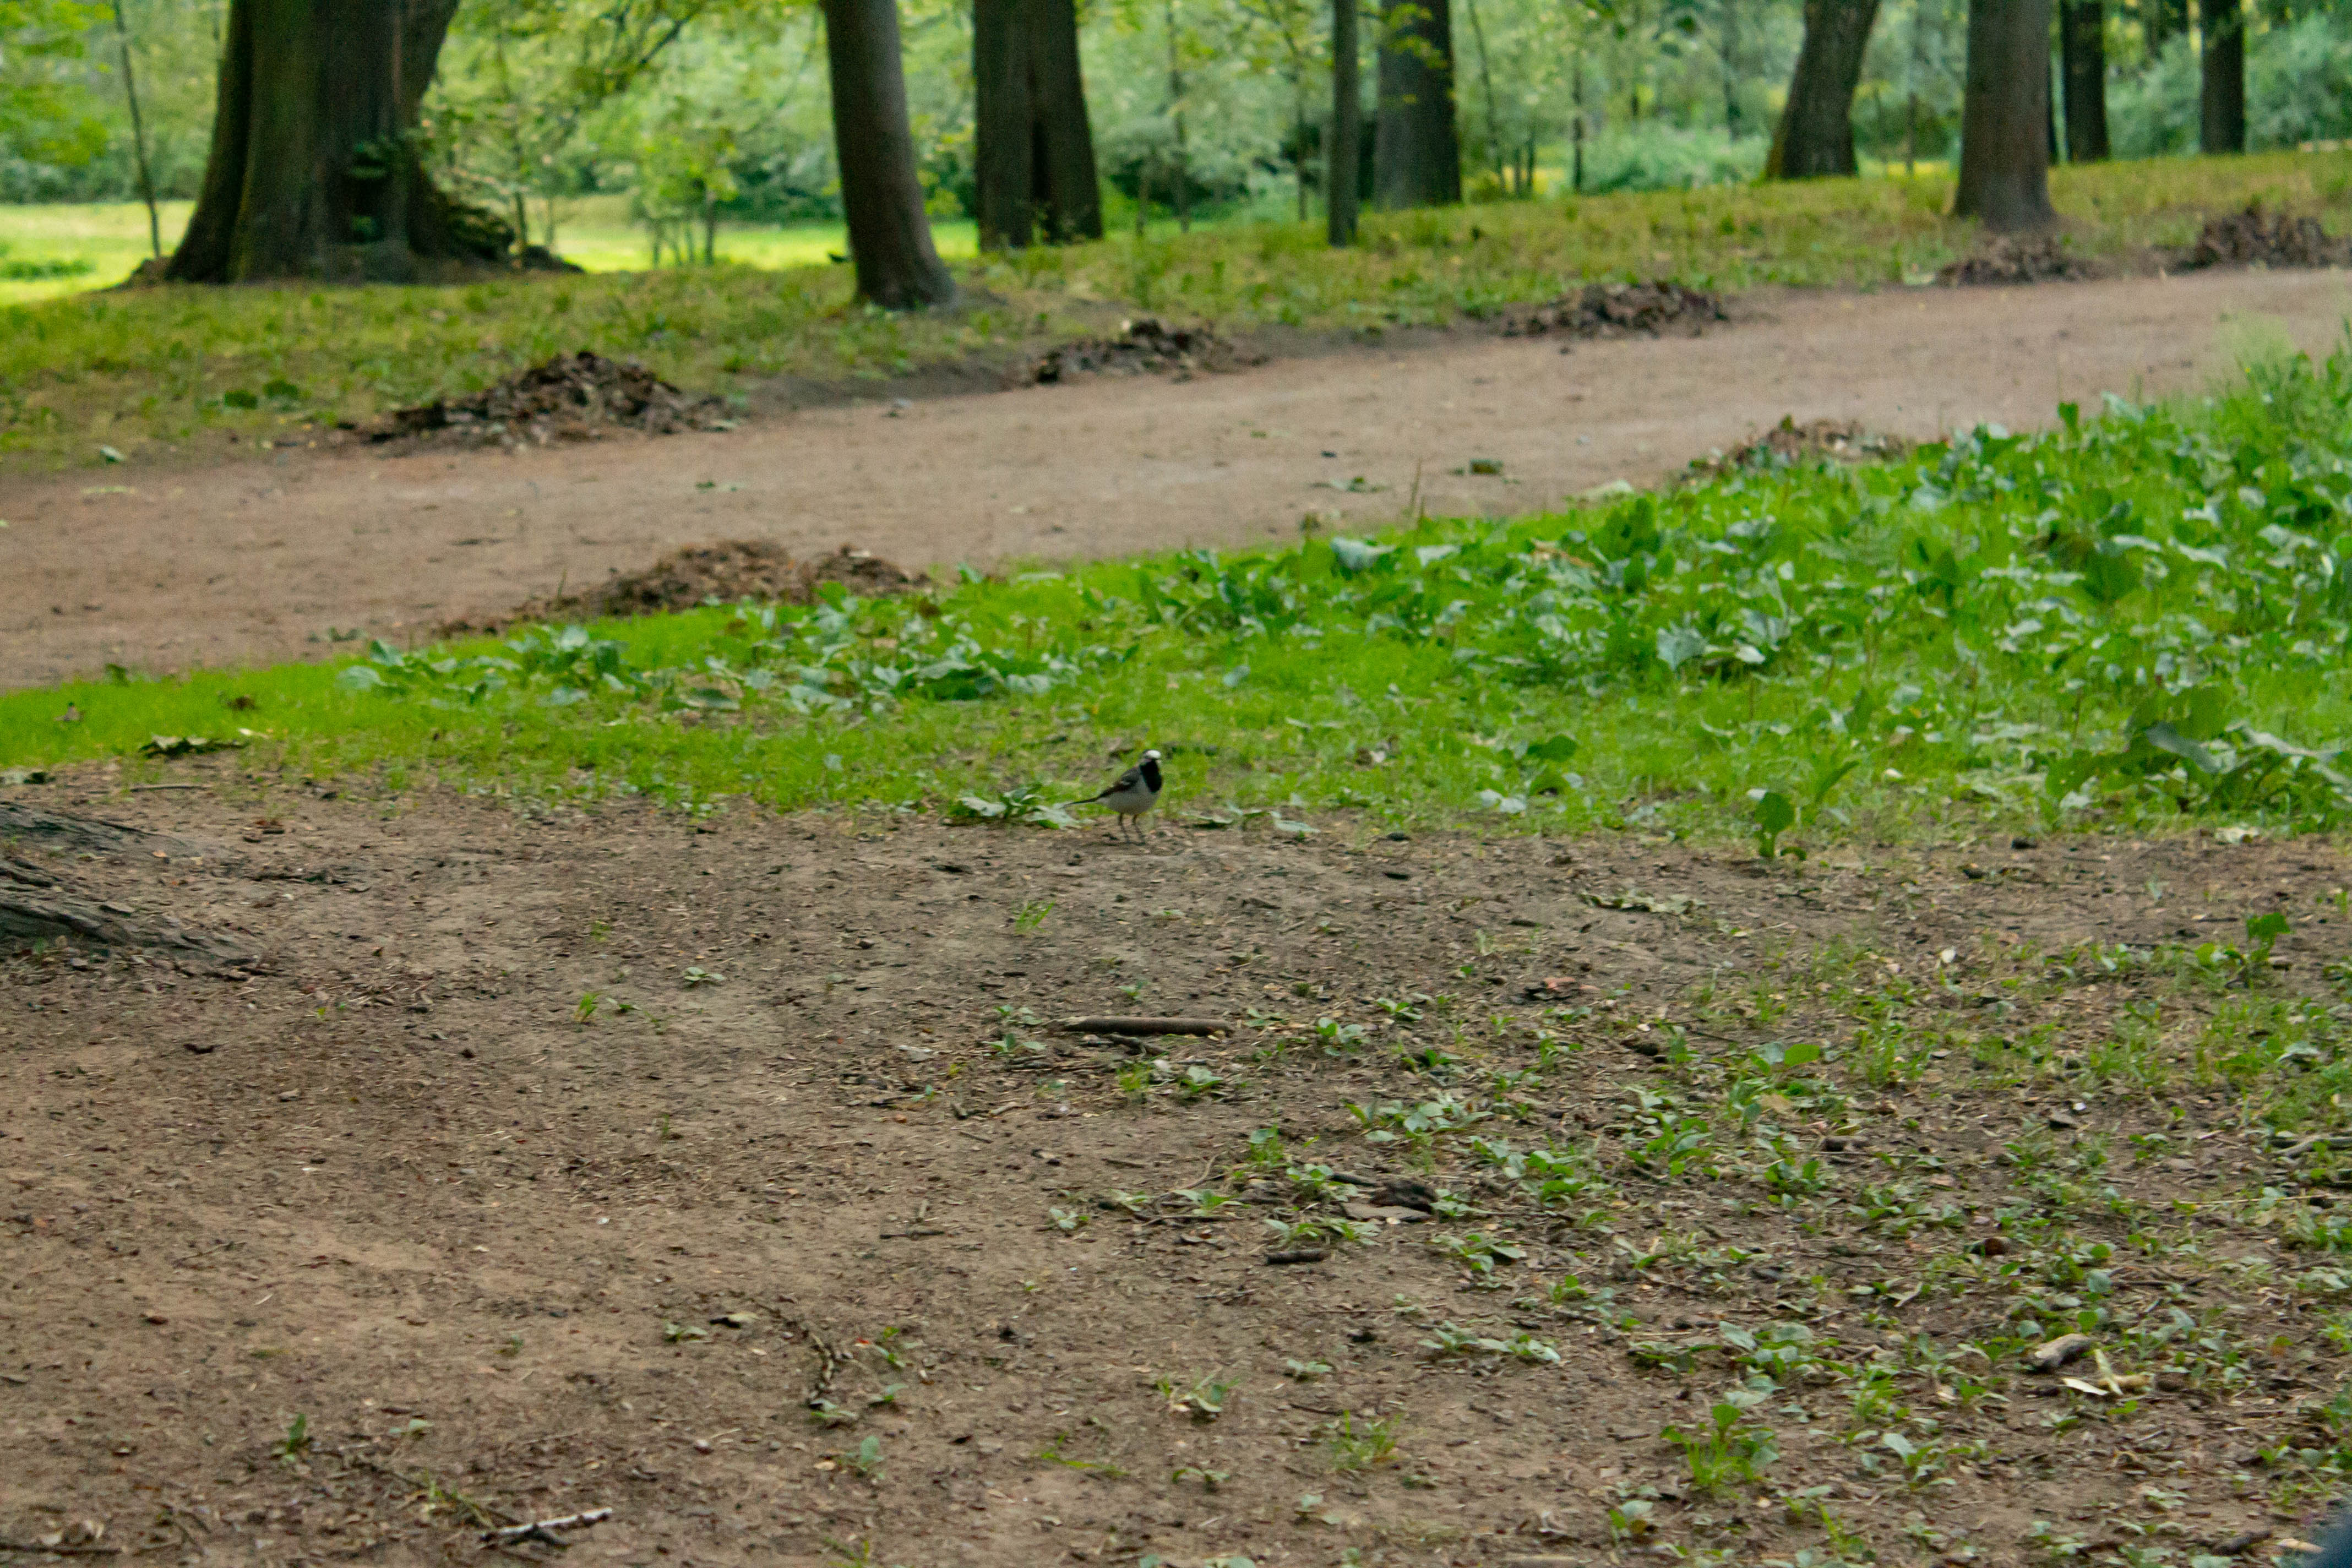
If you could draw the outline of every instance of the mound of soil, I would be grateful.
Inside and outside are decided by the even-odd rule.
[[[1993,237],[1977,253],[1947,265],[1937,274],[1937,281],[1950,286],[2021,285],[2046,281],[2087,279],[2098,274],[2086,261],[2068,251],[2061,236],[2046,234]]]
[[[1801,425],[1786,416],[1782,421],[1759,437],[1730,450],[1691,461],[1687,478],[1694,480],[1718,477],[1735,471],[1784,468],[1823,460],[1853,463],[1890,460],[1904,456],[1912,445],[1903,437],[1871,432],[1857,422],[1818,418]]]
[[[2258,202],[2250,204],[2243,211],[2207,221],[2196,243],[2176,254],[2170,265],[2180,270],[2255,265],[2286,268],[2320,268],[2352,263],[2352,238],[2331,237],[2315,216],[2264,213]]]
[[[1030,363],[1020,381],[1031,384],[1055,384],[1079,374],[1173,374],[1181,382],[1199,371],[1228,371],[1262,362],[1262,356],[1249,354],[1208,327],[1171,329],[1155,318],[1140,318],[1126,322],[1116,338],[1081,340],[1057,347]]]
[[[821,584],[840,583],[860,596],[881,596],[908,592],[928,581],[871,553],[844,544],[836,552],[812,560],[795,560],[782,547],[768,542],[738,540],[680,549],[643,572],[616,575],[598,587],[533,603],[518,610],[517,619],[579,619],[653,614],[689,608],[713,601],[729,604],[745,599],[798,605],[812,603]]]
[[[1505,316],[1501,335],[1507,337],[1570,336],[1579,338],[1613,338],[1635,335],[1660,336],[1670,329],[1690,336],[1697,336],[1707,324],[1729,320],[1721,296],[1665,280],[1639,284],[1591,284],[1580,290]]]
[[[652,435],[734,427],[721,401],[714,397],[692,398],[635,362],[614,361],[585,350],[550,359],[466,397],[398,410],[358,429],[371,444],[406,440],[465,447],[596,439],[616,427]]]

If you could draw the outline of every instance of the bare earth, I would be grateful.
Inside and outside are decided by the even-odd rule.
[[[1464,331],[1428,344],[1297,358],[1180,384],[1147,378],[801,412],[730,432],[461,457],[280,450],[271,459],[202,469],[110,469],[0,484],[0,686],[91,676],[109,661],[155,672],[321,655],[331,628],[404,639],[644,565],[679,544],[754,536],[814,553],[848,542],[909,564],[1075,559],[1191,544],[1232,545],[1287,531],[1310,510],[1366,528],[1398,518],[1415,489],[1433,511],[1522,513],[1621,478],[1640,485],[1788,416],[1849,418],[1915,438],[1988,420],[2020,429],[2049,422],[2058,401],[2194,390],[2230,372],[2251,346],[2334,347],[2352,301],[2342,272],[2246,272],[2006,289],[1750,296],[1738,322],[1700,338],[1578,344],[1497,340]],[[1503,478],[1469,477],[1471,458],[1501,458]]]
[[[1336,820],[1307,843],[1169,826],[1141,847],[1106,837],[735,815],[701,825],[635,808],[524,817],[487,800],[275,783],[212,758],[176,770],[187,791],[125,796],[104,768],[0,796],[0,893],[46,878],[147,925],[169,917],[261,954],[230,969],[76,942],[0,962],[0,1542],[91,1539],[177,1564],[490,1562],[479,1528],[611,1508],[567,1562],[1002,1568],[1245,1554],[1258,1564],[1589,1565],[1646,1557],[1645,1534],[1710,1562],[2025,1563],[2035,1521],[2081,1546],[2162,1539],[2186,1552],[2308,1531],[2324,1486],[2273,1509],[2243,1456],[2302,1441],[2345,1369],[2301,1258],[2234,1199],[2298,1176],[2213,1088],[2106,1095],[2063,1077],[2168,992],[2155,971],[2051,985],[2040,952],[2231,934],[2253,910],[2295,911],[2267,992],[2311,994],[2346,947],[2335,847],[2100,841],[1776,865],[1637,842],[1378,838]],[[1848,1037],[1814,992],[1918,975],[1904,1069],[1817,1121],[1767,1094],[1822,1195],[1777,1202],[1757,1178],[1643,1164],[1649,1092],[1690,1098],[1765,1041]],[[1724,1333],[1800,1321],[1841,1371],[1786,1372],[1771,1414],[1784,1450],[1758,1480],[1702,1491],[1661,1428],[1701,1426],[1733,1366]],[[2096,1242],[2116,1374],[2152,1372],[2126,1405],[1965,1352],[2008,1333]],[[1580,1152],[1604,1182],[1548,1206],[1447,1135],[1429,1152],[1366,1138],[1348,1105],[1489,1105],[1481,1137]],[[1250,1141],[1277,1128],[1287,1156],[1352,1178],[1365,1235],[1285,1264],[1266,1224],[1303,1196]],[[1171,1042],[1161,1068],[1021,1021],[1136,1007],[1259,1020],[1224,1039]],[[1938,1433],[1915,1486],[1867,1436],[1863,1379]],[[2006,1148],[2115,1184],[2060,1210],[2018,1205]],[[164,834],[88,848],[5,816],[9,804],[98,815]],[[1352,1469],[1334,1430],[1397,1437]],[[1484,1273],[1466,1261],[1482,1234],[1521,1249]],[[2182,1060],[2205,1022],[2194,1008],[2165,1025]],[[2042,1053],[2030,1082],[1986,1077],[2015,1052]],[[1318,1015],[1363,1027],[1360,1044],[1318,1036]],[[1691,1065],[1659,1055],[1687,1022]],[[1451,1187],[1468,1215],[1419,1213]]]

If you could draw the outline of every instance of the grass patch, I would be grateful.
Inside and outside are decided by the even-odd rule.
[[[1663,276],[1729,290],[1767,283],[1868,287],[1920,279],[1970,245],[1974,226],[1949,219],[1949,176],[1893,177],[1522,202],[1371,216],[1358,249],[1333,253],[1312,224],[1247,224],[1024,253],[964,264],[970,301],[955,310],[899,318],[854,306],[845,268],[748,266],[498,280],[449,288],[172,289],[88,295],[0,308],[0,463],[17,468],[96,462],[100,443],[135,456],[236,434],[253,436],[468,392],[555,353],[583,347],[643,361],[682,386],[749,392],[771,378],[885,378],[937,363],[1024,353],[1090,330],[1116,305],[1245,328],[1270,325],[1358,333],[1471,319],[1593,279]],[[2053,196],[2084,254],[2111,258],[2191,239],[2206,216],[2257,199],[2303,212],[2337,207],[2352,189],[2352,153],[2283,153],[2229,159],[2167,159],[2053,170]],[[274,382],[299,392],[263,408],[232,397]],[[750,260],[788,260],[789,247],[742,254]]]
[[[1225,557],[1203,551],[959,584],[909,599],[729,607],[409,651],[380,644],[358,662],[92,684],[0,696],[0,767],[116,755],[142,781],[173,764],[137,754],[151,736],[251,732],[256,763],[374,778],[393,794],[430,777],[540,802],[643,795],[697,810],[740,795],[780,808],[865,807],[1042,822],[1147,743],[1169,754],[1171,816],[1301,832],[1310,814],[1356,810],[1379,822],[1484,820],[1501,827],[1748,836],[1770,854],[1852,835],[1888,838],[2035,825],[2157,826],[2192,818],[2279,827],[2335,824],[2352,788],[2333,755],[2352,718],[2344,675],[2352,627],[2352,356],[2256,368],[2243,390],[2196,405],[2109,407],[2033,437],[1985,430],[1881,467],[1738,473],[1695,489],[1513,522],[1426,521],[1373,542],[1342,538]]]

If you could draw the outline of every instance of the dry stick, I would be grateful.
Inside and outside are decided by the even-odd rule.
[[[148,157],[142,113],[136,90],[130,41],[121,0],[112,0],[112,13],[122,57],[126,95],[134,131],[134,145],[142,196],[150,216],[152,253],[157,258],[161,258],[159,217]]]
[[[0,1552],[38,1553],[72,1556],[120,1554],[123,1549],[118,1546],[97,1544],[68,1544],[45,1545],[0,1541]]]
[[[1233,1026],[1223,1020],[1194,1017],[1167,1016],[1083,1016],[1066,1019],[1059,1026],[1064,1032],[1133,1036],[1205,1036],[1229,1032]]]
[[[499,1545],[519,1543],[527,1540],[538,1540],[560,1546],[565,1544],[554,1535],[553,1531],[589,1527],[611,1518],[613,1508],[605,1507],[566,1516],[484,1531],[482,1538],[486,1543]]]

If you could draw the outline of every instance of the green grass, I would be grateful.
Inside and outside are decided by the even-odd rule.
[[[897,318],[852,305],[846,268],[777,265],[838,242],[829,232],[728,237],[729,253],[760,265],[518,279],[441,288],[168,289],[84,294],[0,309],[0,465],[17,469],[96,463],[102,444],[133,457],[228,449],[226,435],[256,436],[469,391],[554,353],[582,347],[641,359],[683,386],[745,392],[771,378],[877,379],[977,355],[1003,358],[1090,330],[1127,308],[1241,327],[1273,325],[1361,333],[1475,318],[1587,279],[1659,275],[1734,290],[1762,284],[1873,287],[1918,279],[1970,246],[1973,227],[1948,218],[1949,176],[1920,175],[1492,205],[1372,216],[1356,250],[1332,253],[1311,224],[1238,224],[962,262],[969,300],[954,310]],[[2208,215],[2253,199],[2338,218],[2352,184],[2352,152],[2116,163],[2053,171],[2053,195],[2082,251],[2112,258],[2188,241]],[[558,235],[601,262],[633,265],[642,243],[599,208]],[[300,394],[252,410],[222,400],[278,380]]]
[[[140,203],[0,205],[0,270],[9,262],[63,262],[83,269],[56,278],[26,279],[0,275],[0,305],[26,303],[110,288],[126,279],[151,253],[147,211]],[[601,195],[557,204],[558,242],[565,258],[594,273],[646,270],[649,257],[647,231],[630,220],[626,196]],[[718,258],[721,263],[773,270],[831,266],[830,257],[845,251],[845,229],[839,223],[783,226],[721,226],[715,239]],[[968,218],[936,221],[933,238],[944,258],[966,262],[977,256],[977,226]],[[157,227],[165,255],[175,247],[194,208],[191,201],[161,202]],[[533,207],[534,232],[542,216]]]
[[[104,683],[0,696],[0,766],[131,754],[150,735],[252,731],[252,764],[372,779],[391,796],[434,779],[534,803],[642,795],[696,810],[738,795],[767,805],[1055,820],[1054,802],[1090,792],[1121,755],[1154,743],[1169,755],[1171,816],[1290,831],[1325,823],[1485,822],[1499,828],[1757,836],[1766,850],[2050,826],[2158,828],[2190,821],[2294,829],[2337,823],[2352,791],[2332,754],[2352,726],[2347,639],[2352,637],[2352,357],[2257,366],[2242,391],[2200,404],[2076,413],[2039,437],[1983,432],[1882,468],[1747,471],[1676,493],[1515,522],[1423,521],[1380,542],[1325,540],[1228,557],[1200,552],[956,584],[909,599],[730,607],[404,652],[380,644],[359,662]],[[165,777],[173,763],[132,759],[129,778]]]

